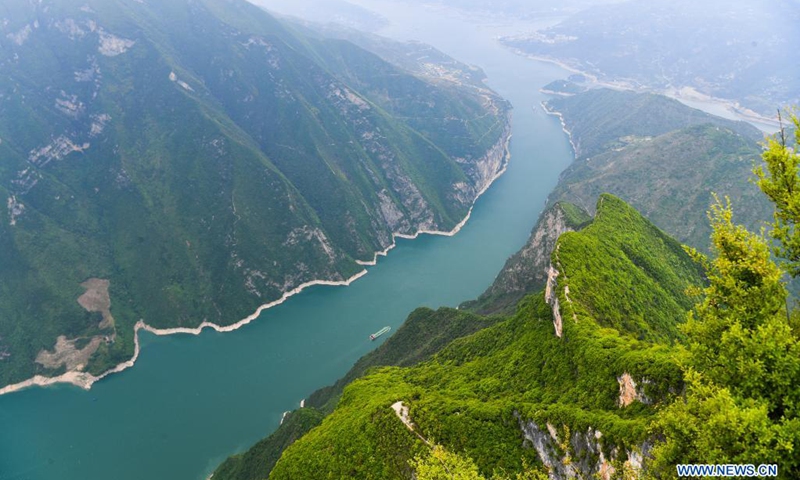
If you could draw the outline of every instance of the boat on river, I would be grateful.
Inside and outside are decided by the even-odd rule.
[[[374,340],[383,335],[391,330],[391,327],[387,326],[369,336],[370,340]]]

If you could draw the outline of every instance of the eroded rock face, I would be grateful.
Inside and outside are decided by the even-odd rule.
[[[637,383],[629,373],[625,372],[621,376],[617,377],[620,389],[618,404],[621,408],[631,405],[635,400],[648,405],[651,403],[649,398],[637,389]],[[641,379],[639,384],[649,383],[647,379]]]
[[[116,338],[115,320],[110,311],[111,303],[109,292],[110,281],[106,279],[91,278],[80,284],[86,291],[77,299],[77,303],[88,312],[97,312],[102,314],[102,321],[98,324],[98,328],[106,331],[107,335],[99,335],[69,339],[63,335],[58,337],[52,351],[42,350],[37,354],[35,362],[49,369],[65,368],[67,372],[82,372],[88,364],[91,357],[103,343],[113,342]]]
[[[115,328],[115,321],[110,311],[111,303],[109,292],[110,281],[106,279],[91,278],[80,285],[86,289],[84,294],[79,297],[77,301],[83,308],[89,312],[98,312],[102,314],[103,318],[102,322],[97,326],[101,329]]]
[[[560,338],[562,337],[563,324],[561,314],[559,301],[557,293],[557,279],[559,272],[551,264],[547,269],[547,279],[545,293],[545,301],[551,306],[554,326],[556,336]]]
[[[571,225],[561,203],[557,203],[542,213],[525,246],[508,260],[490,288],[482,295],[479,301],[491,298],[511,298],[512,302],[528,293],[534,292],[541,288],[546,287],[553,281],[550,262],[558,239],[563,233],[575,230],[575,226]],[[488,311],[492,310],[493,306],[488,306]],[[549,292],[546,297],[551,298]]]
[[[621,452],[617,446],[604,444],[602,432],[590,427],[584,432],[571,432],[565,428],[560,434],[556,427],[548,422],[544,429],[533,421],[525,421],[518,417],[525,441],[534,449],[542,462],[549,471],[550,478],[557,480],[595,478],[610,480],[617,472],[614,464],[622,460],[625,472],[632,474],[634,478],[640,478],[644,460],[650,449],[649,443],[645,442],[639,447]],[[608,458],[605,452],[610,452]]]
[[[25,207],[22,203],[17,200],[16,196],[13,195],[7,198],[7,207],[9,219],[9,223],[11,226],[15,226],[18,218],[24,213]]]
[[[99,34],[99,39],[98,52],[103,55],[111,57],[120,55],[124,53],[133,46],[136,42],[133,40],[122,38],[100,29]]]

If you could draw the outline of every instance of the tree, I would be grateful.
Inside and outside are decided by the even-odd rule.
[[[434,445],[429,452],[416,456],[410,463],[416,474],[416,480],[487,480],[480,473],[473,460],[469,457],[450,452],[440,445]],[[500,474],[493,475],[490,480],[545,480],[549,478],[547,474],[524,465],[524,470],[515,476],[510,478]]]
[[[410,463],[414,469],[418,480],[486,480],[481,476],[477,467],[471,458],[459,455],[449,452],[439,445],[435,445],[428,454],[419,455]]]
[[[778,463],[782,478],[800,477],[800,355],[800,337],[793,327],[786,307],[787,293],[781,280],[783,273],[770,257],[770,249],[765,239],[733,224],[730,203],[721,204],[718,199],[709,212],[712,229],[712,249],[716,256],[712,261],[692,249],[690,253],[706,267],[708,282],[702,300],[695,308],[682,328],[687,335],[689,356],[685,368],[686,389],[684,395],[659,413],[655,431],[665,439],[654,450],[651,473],[658,478],[676,477],[675,465],[681,463]]]
[[[706,380],[730,390],[733,395],[744,398],[764,398],[770,402],[770,415],[778,419],[788,407],[795,416],[797,404],[794,400],[798,393],[796,381],[800,372],[800,359],[797,340],[789,324],[786,309],[787,292],[781,280],[784,272],[771,260],[769,247],[764,239],[747,231],[744,227],[733,224],[730,204],[723,205],[718,200],[709,213],[712,227],[712,247],[717,256],[712,262],[695,251],[690,253],[705,265],[709,284],[704,291],[704,298],[689,315],[688,321],[682,328],[687,335],[692,368],[701,373]]]
[[[782,124],[780,133],[778,137],[768,139],[763,157],[767,170],[760,166],[755,169],[755,173],[758,178],[757,184],[776,206],[774,226],[771,235],[780,243],[776,247],[776,254],[785,260],[786,269],[794,278],[800,274],[800,231],[797,226],[800,221],[800,177],[798,177],[798,167],[800,160],[797,148],[800,143],[800,120],[795,114],[790,114],[791,121],[795,127],[795,147],[791,148],[786,145],[786,137]]]

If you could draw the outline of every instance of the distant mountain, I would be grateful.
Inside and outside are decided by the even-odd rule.
[[[619,149],[629,144],[628,137],[653,137],[686,127],[707,124],[723,127],[755,142],[763,140],[764,134],[748,123],[724,119],[687,106],[676,100],[660,95],[649,93],[645,94],[605,88],[597,88],[566,98],[553,98],[547,101],[545,107],[551,113],[561,116],[570,135],[575,152],[576,159],[581,160],[609,150]]]
[[[286,21],[299,30],[301,34],[312,37],[345,40],[375,54],[398,67],[417,76],[435,83],[456,84],[465,88],[471,88],[482,94],[492,94],[486,83],[486,75],[479,67],[468,65],[443,53],[430,45],[416,41],[400,42],[374,34],[333,23],[316,23],[290,17]]]
[[[413,3],[458,9],[470,15],[476,15],[482,18],[497,18],[503,20],[540,20],[544,17],[551,16],[561,16],[578,12],[592,6],[613,3],[619,3],[625,0],[541,0],[534,2],[527,0],[493,0],[489,2],[485,0],[412,0],[408,3]],[[277,0],[258,0],[266,2],[273,2]]]
[[[654,1],[633,0],[628,2],[595,6],[577,13],[555,26],[536,32],[503,39],[505,44],[529,55],[551,58],[606,81],[659,90],[691,88],[703,94],[733,101],[759,113],[773,118],[777,108],[800,102],[800,79],[796,73],[796,66],[800,61],[800,10],[794,0],[779,0],[767,6],[743,0],[716,0],[703,2],[662,0]]]
[[[281,0],[249,0],[255,4],[261,6],[275,13],[300,17],[319,23],[340,25],[364,31],[376,31],[390,23],[379,14],[368,9],[344,0],[327,0],[323,1],[313,0],[295,0],[288,2]]]
[[[73,381],[85,381],[130,358],[134,351],[134,326],[140,319],[155,328],[197,327],[206,322],[228,326],[303,284],[315,280],[344,281],[363,270],[362,263],[393,244],[393,234],[452,230],[467,214],[474,200],[504,167],[508,105],[488,89],[417,76],[347,41],[306,34],[241,0],[46,0],[35,2],[16,0],[0,4],[0,194],[7,202],[0,219],[0,387],[38,375],[53,376],[69,372]]]

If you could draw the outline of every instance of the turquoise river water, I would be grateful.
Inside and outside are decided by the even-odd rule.
[[[414,241],[402,241],[363,278],[348,287],[314,287],[263,313],[257,321],[234,332],[222,334],[207,330],[199,336],[181,335],[158,337],[142,332],[142,352],[134,368],[98,382],[89,392],[70,386],[36,388],[0,397],[0,480],[203,479],[228,455],[241,451],[276,428],[284,411],[296,408],[303,397],[343,375],[356,360],[386,339],[369,342],[368,335],[389,324],[396,331],[411,310],[420,306],[453,306],[477,296],[489,285],[507,257],[522,246],[558,176],[573,157],[558,120],[545,114],[537,107],[544,98],[537,89],[566,73],[557,67],[524,59],[507,51],[494,40],[498,33],[513,33],[514,25],[477,24],[444,11],[417,7],[394,8],[383,11],[392,22],[382,33],[393,37],[422,40],[463,61],[483,67],[491,86],[514,105],[512,157],[508,170],[477,203],[469,223],[454,237],[424,236]]]

